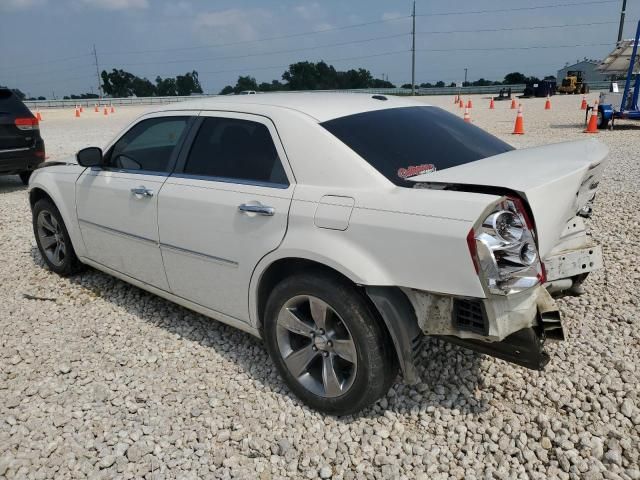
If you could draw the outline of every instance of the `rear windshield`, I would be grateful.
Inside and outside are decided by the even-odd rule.
[[[511,146],[481,129],[463,121],[456,116],[436,107],[426,106],[415,106],[371,111],[338,118],[322,123],[325,128],[358,154],[388,179],[398,186],[413,187],[414,183],[406,180],[411,177],[468,163],[514,149]]]
[[[0,88],[0,112],[5,113],[22,114],[26,114],[30,115],[28,108],[26,107],[12,91],[8,89]]]

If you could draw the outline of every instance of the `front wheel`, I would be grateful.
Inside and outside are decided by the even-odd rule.
[[[263,331],[267,349],[280,374],[294,394],[314,409],[334,415],[348,415],[359,411],[385,394],[397,376],[398,368],[393,348],[376,313],[356,287],[342,278],[319,271],[315,273],[299,274],[286,279],[276,286],[270,296],[266,305]]]
[[[82,264],[78,259],[73,248],[67,229],[57,208],[49,199],[41,199],[36,202],[32,210],[33,220],[33,229],[39,251],[44,261],[50,270],[60,275],[67,276],[79,272],[82,268]]]

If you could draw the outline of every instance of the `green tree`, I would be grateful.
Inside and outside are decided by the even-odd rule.
[[[372,79],[372,80],[369,86],[372,88],[395,88],[394,84],[386,80],[378,79]]]
[[[505,75],[503,83],[508,85],[511,84],[522,84],[526,83],[527,79],[527,77],[523,74],[519,72],[512,72],[506,75]]]
[[[222,95],[227,95],[233,93],[234,93],[234,87],[233,87],[230,85],[226,85],[220,92],[219,94]]]
[[[251,90],[258,91],[258,85],[254,77],[248,76],[239,76],[233,91],[237,94],[243,91]]]
[[[156,95],[156,87],[151,81],[146,78],[135,77],[132,81],[131,86],[131,90],[133,95],[137,97],[147,97]]]
[[[123,70],[113,69],[111,73],[109,73],[105,70],[101,72],[103,90],[106,95],[114,97],[130,97],[133,93],[131,87],[133,80],[136,77],[132,74]]]
[[[193,93],[197,93],[201,94],[203,91],[199,82],[198,75],[197,71],[187,72],[185,75],[180,75],[176,77],[176,84],[177,94],[183,96],[189,95]]]
[[[156,92],[158,96],[177,96],[177,91],[176,82],[175,78],[168,77],[163,80],[160,76],[156,76]]]

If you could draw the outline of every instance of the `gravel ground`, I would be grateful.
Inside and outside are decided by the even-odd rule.
[[[610,164],[600,188],[591,225],[594,236],[604,247],[606,269],[588,278],[586,296],[558,300],[569,336],[567,342],[550,344],[551,362],[543,373],[535,372],[432,340],[428,343],[420,370],[424,382],[412,387],[397,383],[384,399],[357,416],[339,419],[312,412],[291,395],[276,374],[261,343],[250,336],[196,314],[93,270],[66,280],[46,271],[35,247],[25,190],[15,177],[0,177],[0,242],[4,251],[0,272],[0,474],[9,478],[339,478],[479,479],[483,478],[640,479],[640,332],[639,304],[640,194],[640,125],[620,123],[618,130],[597,135],[610,147]],[[515,114],[504,101],[490,112],[486,98],[473,97],[472,121],[518,147],[584,138],[579,97],[554,97],[552,111],[543,111],[544,99],[524,100],[526,136],[511,136]],[[107,118],[89,111],[77,120],[71,111],[44,111],[42,130],[51,159],[59,159],[92,142],[100,146],[144,109],[129,107]],[[425,99],[460,114],[450,97]]]

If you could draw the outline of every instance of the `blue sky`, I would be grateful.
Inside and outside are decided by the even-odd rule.
[[[250,74],[260,82],[280,78],[288,64],[302,60],[324,60],[340,69],[364,66],[377,77],[384,75],[396,85],[410,82],[410,19],[411,1],[335,1],[119,0],[0,0],[0,83],[19,88],[31,95],[57,96],[98,90],[91,49],[95,43],[101,69],[121,68],[152,79],[198,70],[204,91],[215,93],[227,84],[234,84],[238,74]],[[616,41],[621,0],[544,0],[538,3],[527,0],[417,0],[416,82],[461,81],[467,66],[470,81],[479,78],[502,79],[507,72],[516,71],[539,76],[553,74],[566,63],[585,57],[601,58],[611,50]],[[625,39],[633,36],[640,13],[640,0],[628,0]],[[530,9],[536,6],[583,3],[581,7],[571,6]],[[472,13],[480,10],[499,10],[493,13]]]

